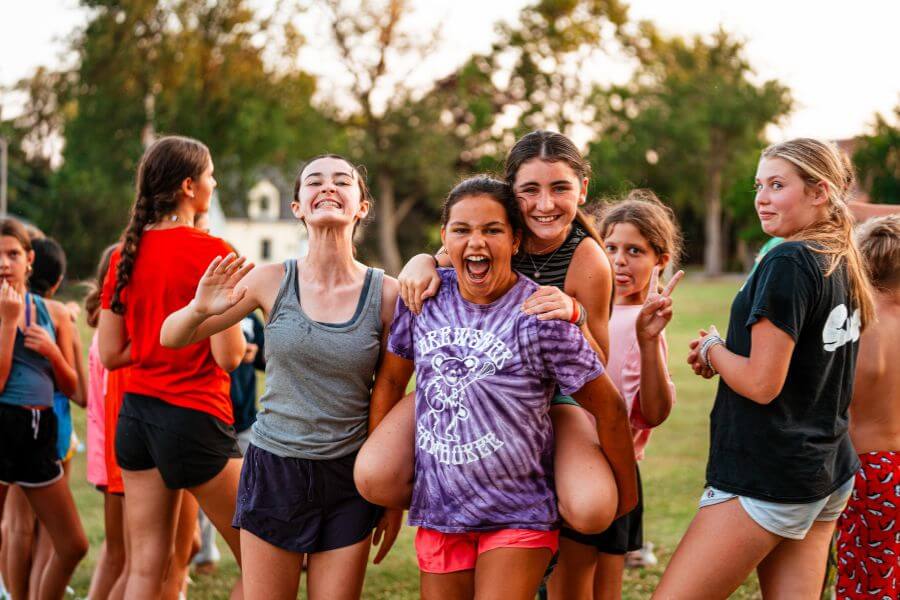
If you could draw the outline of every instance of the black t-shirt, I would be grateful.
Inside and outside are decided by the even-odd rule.
[[[716,399],[711,415],[711,445],[706,477],[708,485],[736,494],[775,502],[808,503],[828,496],[855,473],[860,464],[848,436],[848,410],[852,392],[860,326],[858,310],[852,310],[846,270],[843,264],[826,278],[824,258],[800,242],[785,242],[770,251],[745,283],[732,304],[726,348],[741,356],[751,355],[751,326],[764,317],[796,340],[784,386],[778,396],[768,405],[762,405],[737,394],[720,378]],[[763,378],[768,374],[757,373],[752,376]]]

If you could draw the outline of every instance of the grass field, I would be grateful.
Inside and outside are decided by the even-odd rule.
[[[624,598],[632,600],[648,598],[678,542],[694,514],[703,483],[708,441],[708,417],[715,391],[714,383],[694,376],[685,362],[687,344],[699,328],[715,323],[721,332],[726,330],[728,305],[740,284],[738,278],[710,282],[688,277],[675,292],[675,316],[667,332],[670,350],[670,368],[677,387],[677,403],[668,421],[655,432],[642,467],[645,495],[645,538],[655,543],[660,567],[626,572]],[[413,530],[405,526],[390,556],[379,566],[369,566],[363,597],[371,599],[410,599],[418,597],[418,575],[412,543]],[[87,484],[84,474],[85,454],[76,455],[72,478],[72,487],[91,545],[90,553],[77,570],[73,583],[78,597],[86,594],[97,553],[103,538],[102,501],[100,494]],[[204,600],[226,598],[237,573],[233,558],[226,556],[213,576],[195,576],[188,597]],[[756,583],[751,579],[732,597],[743,599],[760,597]],[[79,437],[84,440],[84,412],[73,406],[73,413]],[[220,539],[219,548],[227,555],[225,545]]]

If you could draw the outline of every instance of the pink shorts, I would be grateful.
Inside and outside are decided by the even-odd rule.
[[[485,532],[445,533],[419,526],[415,540],[415,547],[420,570],[429,573],[441,574],[474,569],[479,555],[490,550],[500,548],[548,549],[553,553],[557,553],[559,542],[559,530],[541,531],[517,529],[506,529]]]

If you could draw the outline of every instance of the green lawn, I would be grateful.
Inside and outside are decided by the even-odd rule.
[[[695,377],[684,361],[687,345],[698,329],[714,322],[723,333],[726,327],[728,307],[741,282],[737,279],[708,282],[689,277],[675,292],[675,316],[669,328],[670,366],[678,391],[676,407],[668,421],[655,433],[642,466],[645,494],[645,537],[656,544],[660,566],[653,569],[630,571],[626,574],[624,597],[630,600],[648,598],[677,543],[695,512],[702,485],[708,442],[708,416],[714,394],[714,383]],[[364,598],[418,598],[418,577],[413,547],[413,531],[406,526],[390,555],[381,566],[371,566],[367,575]],[[84,453],[76,455],[72,478],[74,494],[91,543],[91,552],[76,572],[73,584],[78,596],[84,596],[103,535],[101,495],[88,485],[84,477]],[[213,576],[195,576],[189,597],[199,599],[227,598],[227,593],[237,574],[235,562],[228,556]],[[759,597],[755,581],[750,580],[732,597],[744,599]],[[78,435],[84,440],[84,412],[75,407],[73,411]],[[225,545],[220,541],[219,547],[227,554]]]

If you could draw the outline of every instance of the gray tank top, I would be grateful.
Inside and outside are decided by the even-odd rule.
[[[320,460],[340,458],[357,451],[367,436],[370,397],[382,337],[381,305],[383,270],[369,268],[354,316],[344,324],[324,324],[310,319],[301,308],[296,259],[285,260],[285,272],[265,330],[266,389],[260,400],[261,409],[252,430],[252,444],[278,456]]]

